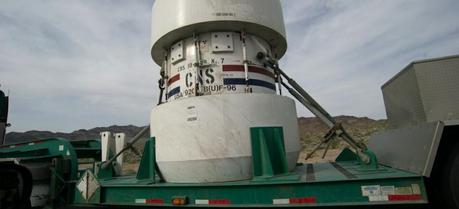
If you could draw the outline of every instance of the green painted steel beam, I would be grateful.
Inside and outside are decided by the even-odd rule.
[[[68,140],[60,138],[51,138],[47,139],[29,142],[6,145],[0,147],[0,158],[19,158],[23,161],[38,161],[46,159],[59,158],[69,159],[71,161],[68,173],[70,174],[70,180],[76,180],[78,167],[77,156],[75,150]]]
[[[139,168],[136,175],[136,179],[146,181],[150,183],[155,183],[155,179],[156,175],[155,170],[156,163],[155,146],[155,138],[150,138],[150,139],[146,141],[144,148],[143,154],[139,165]]]
[[[424,185],[423,178],[414,174],[383,166],[373,169],[362,167],[358,161],[350,161],[346,162],[312,164],[314,172],[314,180],[308,179],[308,170],[309,164],[300,166],[293,172],[287,175],[277,175],[270,178],[232,182],[216,183],[153,183],[139,181],[134,177],[124,177],[102,180],[100,182],[100,197],[96,197],[101,205],[171,205],[172,198],[178,196],[184,196],[188,198],[190,206],[221,206],[244,207],[251,206],[262,207],[285,206],[332,206],[351,205],[422,204],[427,203],[427,197]],[[387,200],[375,201],[375,197],[371,198],[361,193],[363,188],[371,188],[375,186],[386,190],[392,188],[395,196],[392,197],[392,201]],[[198,205],[205,200],[215,200],[225,205]],[[78,196],[74,204],[82,204],[93,201],[85,201]],[[298,203],[283,205],[273,204],[288,200]],[[397,197],[405,200],[396,201]]]
[[[251,136],[252,154],[253,162],[252,160],[253,173],[255,178],[264,178],[271,177],[275,175],[286,174],[288,173],[288,167],[285,150],[284,143],[283,131],[282,127],[256,127],[250,129]]]
[[[283,150],[274,150],[282,140],[282,134],[274,128],[254,129],[253,139],[258,143],[258,151],[267,155],[260,155],[271,167],[272,175],[266,175],[262,178],[241,181],[214,183],[165,183],[153,178],[155,175],[154,138],[147,141],[141,165],[140,173],[136,176],[129,176],[96,178],[97,186],[94,193],[87,201],[75,187],[77,175],[77,162],[75,148],[65,139],[49,139],[35,142],[4,146],[0,150],[0,158],[11,157],[27,161],[35,161],[52,160],[53,164],[52,171],[51,193],[53,198],[57,198],[69,205],[93,206],[97,205],[156,206],[171,206],[173,197],[186,197],[188,202],[187,206],[196,207],[244,207],[331,206],[360,205],[424,204],[428,202],[423,177],[412,173],[380,165],[376,167],[370,166],[363,166],[351,152],[343,151],[337,162],[298,165],[295,170],[287,173],[274,171],[282,171],[282,167],[276,168],[279,164],[272,159]],[[71,190],[65,195],[60,195],[58,188],[63,187]],[[380,195],[368,194],[376,192]]]
[[[51,164],[50,171],[51,175],[50,184],[48,206],[52,208],[61,206],[63,204],[69,203],[73,201],[75,186],[74,182],[78,179],[78,163],[76,151],[68,140],[59,138],[51,138],[42,140],[23,143],[12,144],[3,146],[0,147],[0,158],[16,158],[20,163],[35,162],[48,162]]]
[[[92,140],[84,140],[70,141],[71,144],[74,148],[78,158],[91,158],[96,160],[99,161],[101,160],[101,144],[100,140],[96,139]]]

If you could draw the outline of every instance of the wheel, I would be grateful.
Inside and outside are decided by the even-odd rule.
[[[441,193],[440,195],[444,201],[445,207],[453,209],[459,209],[459,143],[456,143],[452,149],[450,154],[448,156],[444,165],[442,169],[441,187],[440,189]]]
[[[29,209],[31,206],[30,201],[30,197],[32,186],[32,177],[30,172],[24,167],[18,165],[12,164],[0,164],[0,208],[11,209]]]

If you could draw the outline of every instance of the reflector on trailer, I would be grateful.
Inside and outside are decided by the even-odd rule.
[[[277,199],[273,199],[273,204],[277,205],[288,204],[304,204],[315,203],[317,202],[315,197],[300,197],[298,198],[293,198]]]
[[[227,205],[231,204],[231,201],[227,199],[196,199],[195,202],[195,204],[200,205]]]
[[[177,197],[173,197],[172,200],[172,204],[175,205],[184,205],[188,204],[187,197],[185,196],[175,196]]]
[[[422,195],[416,194],[412,194],[414,195],[389,195],[388,197],[389,201],[407,201],[418,200],[422,200]]]
[[[135,199],[135,203],[144,204],[164,204],[164,200],[162,199],[155,198],[152,198],[148,199]]]

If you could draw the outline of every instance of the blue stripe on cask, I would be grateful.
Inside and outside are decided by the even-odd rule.
[[[264,80],[253,79],[249,79],[248,84],[252,86],[258,86],[268,88],[275,91],[276,89],[275,85],[269,82],[263,81]],[[224,78],[223,81],[224,85],[245,85],[246,83],[246,82],[244,78]]]
[[[168,92],[167,97],[169,98],[176,94],[180,92],[180,87],[180,86],[173,89]]]

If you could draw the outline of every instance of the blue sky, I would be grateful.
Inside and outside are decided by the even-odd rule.
[[[150,110],[157,101],[158,91],[156,85],[158,77],[158,68],[150,58],[150,23],[152,0],[134,1],[89,0],[77,1],[31,1],[3,0],[0,7],[0,83],[3,90],[9,90],[11,98],[10,120],[12,126],[9,131],[43,130],[58,131],[68,131],[99,126],[135,124],[143,125],[148,123]],[[282,67],[318,100],[333,115],[347,115],[366,116],[378,119],[386,117],[380,87],[387,80],[413,60],[459,54],[459,0],[384,0],[377,1],[357,0],[339,1],[317,0],[283,0],[283,4],[289,48],[281,63]],[[304,108],[298,106],[299,116],[311,116]]]

